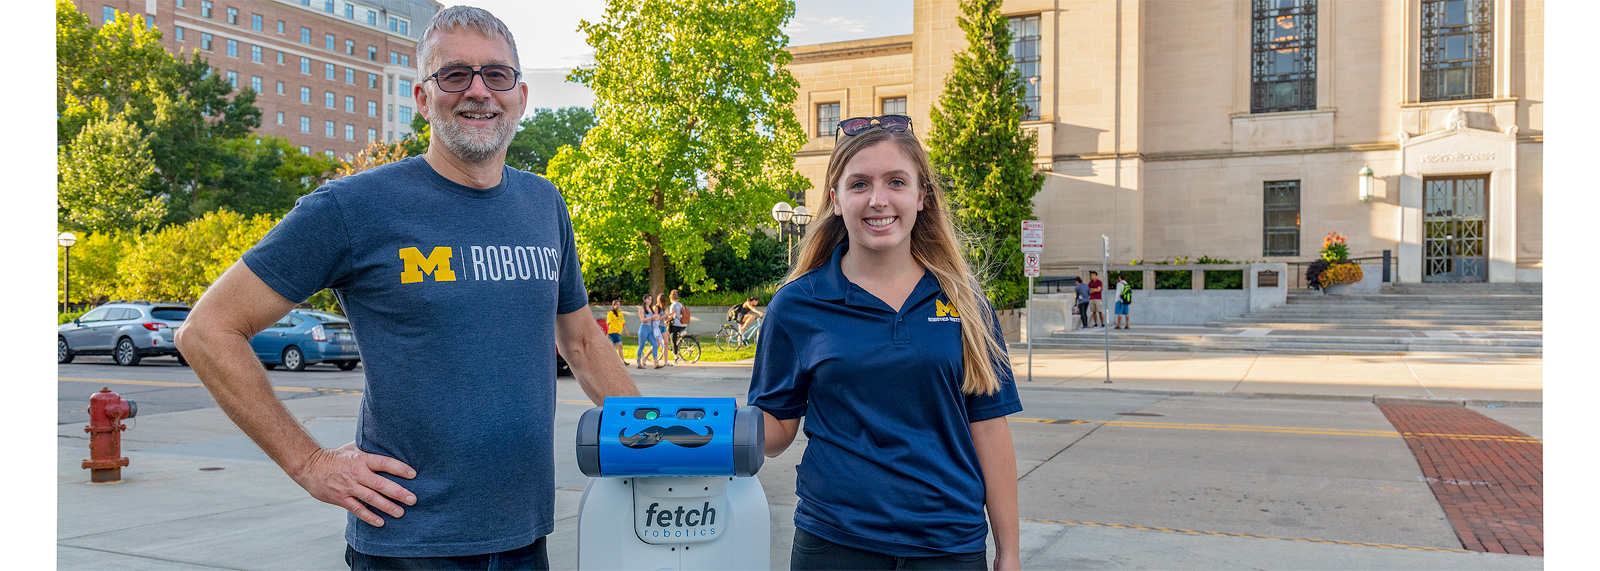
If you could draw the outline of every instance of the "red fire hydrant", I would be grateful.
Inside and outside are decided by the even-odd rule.
[[[90,459],[83,461],[82,467],[91,470],[91,481],[95,483],[106,483],[120,481],[120,467],[129,465],[129,459],[121,456],[120,443],[120,433],[128,428],[119,421],[135,417],[137,413],[137,406],[134,401],[124,400],[106,387],[92,395],[88,411],[90,422],[84,429],[90,434]]]

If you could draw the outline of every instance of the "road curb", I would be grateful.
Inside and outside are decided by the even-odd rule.
[[[1019,388],[1089,392],[1111,392],[1173,396],[1199,396],[1256,399],[1286,399],[1328,401],[1370,402],[1374,404],[1425,405],[1461,407],[1469,406],[1482,407],[1492,406],[1522,408],[1542,408],[1542,401],[1525,401],[1498,399],[1452,399],[1421,397],[1374,395],[1348,395],[1308,393],[1228,392],[1185,389],[1165,389],[1114,387],[1090,387],[1047,385],[1032,386],[1020,383]]]

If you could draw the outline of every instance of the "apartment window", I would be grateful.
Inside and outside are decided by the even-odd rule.
[[[1492,96],[1493,13],[1494,2],[1487,0],[1423,0],[1422,10],[1420,99],[1425,102],[1487,98]]]
[[[238,57],[238,44],[236,40],[228,39],[226,42],[226,52],[229,57]]]
[[[285,34],[285,22],[280,19],[277,23],[277,34],[281,35]]]
[[[336,40],[334,34],[325,34],[325,49],[331,51],[336,49]]]
[[[377,141],[377,130],[368,128],[367,133],[367,141],[369,144]]]
[[[412,120],[412,115],[413,111],[411,107],[407,106],[400,106],[399,118],[402,125],[409,125]]]
[[[391,75],[387,77],[387,90],[390,95],[394,94],[394,87],[395,77]]]
[[[399,58],[401,67],[410,67],[409,60],[409,55],[405,54],[401,54]]]
[[[300,146],[299,149],[302,154],[309,155],[311,152],[308,146]]]
[[[258,45],[251,45],[251,58],[253,62],[260,63],[262,62],[262,47]]]
[[[817,129],[815,137],[832,136],[840,119],[840,104],[836,102],[834,103],[825,103],[817,105]]]
[[[393,131],[389,131],[387,132],[386,133],[386,141],[391,142],[393,142],[395,138],[394,136],[394,132]]]
[[[277,65],[285,65],[285,54],[281,51],[277,51]]]
[[[328,157],[334,157],[335,155],[334,151],[332,149],[328,149],[324,151],[324,155]]]
[[[176,41],[185,41],[184,32],[184,28],[175,26]]]
[[[229,25],[237,25],[238,17],[238,10],[235,8],[227,8],[226,13],[227,14],[226,18]]]
[[[276,81],[276,95],[283,95],[285,91],[285,84],[281,81]]]
[[[253,31],[259,32],[263,30],[263,25],[264,21],[262,16],[258,14],[252,14],[251,19],[251,27]]]
[[[390,122],[394,121],[394,104],[386,104],[386,121]]]
[[[325,0],[325,12],[330,13],[335,13],[335,0]]]
[[[202,50],[208,51],[212,51],[212,38],[211,34],[207,33],[202,33],[201,42],[201,46]]]
[[[329,80],[336,80],[336,68],[335,64],[331,63],[325,63],[325,78]]]
[[[350,96],[346,96],[344,99],[345,107],[345,111],[351,113],[355,112],[355,101],[354,97]]]
[[[377,117],[377,102],[375,101],[369,100],[367,108],[367,114],[372,117]]]
[[[311,44],[311,32],[309,28],[303,27],[301,29],[301,43],[307,44]]]
[[[285,113],[280,111],[276,113],[276,124],[283,125],[285,120]]]
[[[354,19],[354,6],[348,3],[343,5],[344,11],[344,17],[350,19]]]
[[[251,87],[253,91],[257,93],[261,93],[262,89],[262,78],[259,76],[252,76],[251,83]]]
[[[399,30],[400,34],[404,35],[408,35],[409,33],[408,29],[409,23],[408,21],[401,19],[403,20],[399,20]]]
[[[369,45],[368,49],[368,53],[369,61],[376,61],[377,51],[376,47]]]
[[[355,126],[351,124],[345,124],[345,139],[349,141],[355,141]]]
[[[112,7],[104,6],[102,13],[102,26],[114,23],[116,10]]]
[[[1300,222],[1300,180],[1292,181],[1270,181],[1264,183],[1264,256],[1299,256]]]
[[[212,2],[207,0],[203,0],[201,3],[201,16],[205,18],[212,18]]]
[[[399,90],[398,94],[403,97],[412,95],[413,89],[413,84],[411,80],[405,79],[398,79],[399,85]]]
[[[1017,70],[1023,85],[1023,91],[1021,102],[1025,108],[1023,121],[1040,120],[1040,68],[1040,15],[1034,15],[1008,18],[1008,27],[1012,36],[1011,51],[1012,66]]]
[[[309,104],[311,101],[311,91],[309,87],[300,87],[300,99],[302,103]]]
[[[226,71],[226,77],[227,81],[233,89],[238,89],[238,76],[237,72],[233,71]]]
[[[367,10],[366,14],[367,16],[367,24],[375,26],[377,25],[377,11]]]
[[[369,89],[377,89],[378,87],[377,74],[367,74]]]
[[[354,51],[355,42],[352,40],[345,40],[345,50],[348,55],[353,55]]]
[[[310,59],[302,57],[300,60],[300,72],[303,74],[310,74]]]
[[[302,116],[300,119],[301,126],[300,131],[303,133],[310,133],[310,118],[307,116]],[[301,150],[306,150],[303,146]]]
[[[185,0],[177,0],[176,5],[179,8],[185,8],[186,6]]]
[[[329,138],[333,138],[336,136],[335,133],[336,126],[334,121],[325,121],[325,136]]]
[[[1261,113],[1316,109],[1316,0],[1253,0],[1253,27],[1251,112]]]
[[[149,15],[145,15],[144,18],[147,24],[147,28],[151,29],[155,28],[155,21],[153,16]]]
[[[336,108],[336,95],[332,92],[325,92],[325,107],[331,109]]]
[[[389,17],[387,22],[388,24],[388,29],[391,31],[398,31],[398,18],[393,17]]]
[[[390,51],[389,64],[398,64],[399,56],[398,52]]]
[[[886,98],[882,100],[881,115],[907,115],[907,97],[896,97],[894,98]]]

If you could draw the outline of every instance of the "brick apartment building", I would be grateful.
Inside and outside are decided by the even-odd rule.
[[[373,140],[393,141],[408,135],[415,104],[410,91],[418,76],[416,50],[424,25],[443,5],[433,0],[74,0],[74,4],[99,26],[121,11],[142,17],[162,32],[161,44],[172,54],[200,54],[215,70],[239,88],[253,88],[257,92],[256,105],[263,111],[259,134],[284,137],[306,152],[320,152],[339,157],[355,154]]]

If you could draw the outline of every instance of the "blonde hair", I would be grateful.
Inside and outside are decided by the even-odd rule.
[[[825,182],[829,191],[817,220],[802,240],[798,262],[786,278],[785,284],[828,263],[835,248],[849,238],[843,219],[834,214],[834,189],[843,175],[844,167],[859,151],[882,142],[894,143],[915,166],[918,181],[925,192],[910,237],[911,254],[916,262],[933,273],[961,319],[963,370],[963,394],[987,395],[999,390],[998,366],[1007,363],[1004,350],[996,340],[991,326],[990,311],[972,271],[961,254],[962,238],[953,225],[943,192],[934,179],[927,153],[910,130],[893,132],[874,126],[860,134],[844,137],[834,148],[827,167]]]

